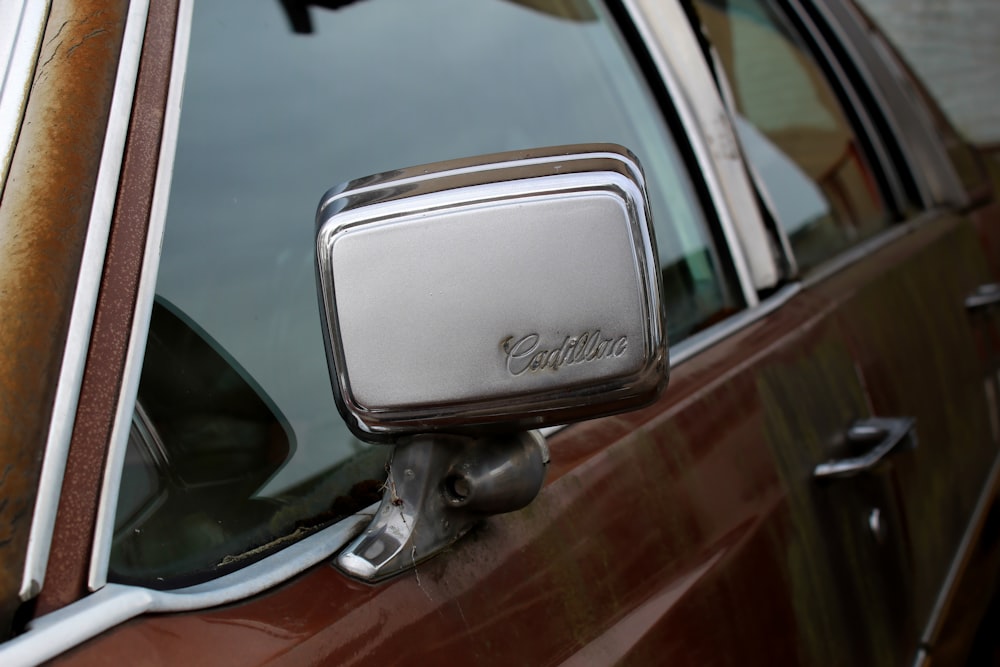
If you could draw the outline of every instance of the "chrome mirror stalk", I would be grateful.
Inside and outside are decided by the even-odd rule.
[[[417,436],[395,447],[389,466],[382,500],[372,524],[336,558],[336,565],[349,576],[372,582],[384,579],[411,568],[452,544],[485,516],[517,510],[531,502],[541,488],[548,459],[548,450],[543,436],[535,431],[480,438],[449,435]]]

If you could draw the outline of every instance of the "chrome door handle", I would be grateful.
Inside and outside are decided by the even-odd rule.
[[[847,431],[846,437],[847,443],[856,447],[871,443],[872,447],[859,456],[832,460],[818,465],[814,470],[814,477],[822,479],[848,477],[872,470],[908,440],[916,446],[916,435],[913,431],[916,419],[909,417],[901,418],[872,418],[856,421]]]
[[[989,283],[978,286],[970,295],[966,297],[964,304],[967,311],[974,312],[982,310],[998,304],[1000,304],[1000,283]]]

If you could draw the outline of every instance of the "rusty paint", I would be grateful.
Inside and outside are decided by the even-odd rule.
[[[88,567],[107,445],[110,438],[127,351],[153,193],[168,85],[178,2],[151,2],[115,209],[88,354],[47,571],[47,578],[35,611],[39,616],[68,604],[86,593]]]
[[[0,332],[0,494],[0,563],[0,633],[8,628],[17,598],[44,443],[46,438],[100,159],[123,31],[126,1],[88,0],[55,0],[52,5],[23,121],[0,206],[0,310],[4,317]]]

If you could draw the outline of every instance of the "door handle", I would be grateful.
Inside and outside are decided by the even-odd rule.
[[[977,312],[988,308],[995,305],[1000,304],[1000,283],[988,283],[979,286],[971,293],[966,298],[964,304],[967,311],[972,312]]]
[[[814,471],[814,477],[822,479],[849,477],[873,470],[883,461],[901,447],[902,443],[909,441],[912,447],[916,445],[916,435],[913,429],[916,419],[909,417],[901,418],[872,418],[856,421],[849,428],[846,434],[847,443],[854,449],[867,445],[872,445],[864,453],[854,457],[835,459],[817,465]]]

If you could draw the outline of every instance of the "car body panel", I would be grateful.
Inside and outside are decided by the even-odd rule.
[[[840,323],[846,339],[851,340],[874,413],[884,415],[919,415],[917,455],[898,460],[899,491],[905,510],[914,581],[913,613],[925,622],[978,499],[997,452],[991,431],[984,382],[988,374],[976,352],[976,324],[965,311],[964,298],[979,285],[992,280],[974,229],[967,220],[943,216],[927,220],[891,248],[892,256],[882,264],[884,289],[858,292],[844,307]],[[896,310],[891,315],[885,305],[890,302]]]
[[[837,664],[860,661],[899,665],[912,658],[927,600],[913,613],[913,565],[898,541],[881,548],[870,540],[864,520],[872,502],[883,504],[886,521],[929,520],[907,515],[912,499],[895,496],[909,475],[906,461],[928,456],[931,446],[903,453],[889,472],[843,486],[816,485],[811,470],[830,456],[829,445],[853,419],[869,415],[885,400],[864,376],[880,377],[864,364],[872,347],[900,341],[875,338],[867,325],[848,327],[862,308],[887,330],[907,318],[908,301],[895,308],[899,287],[919,288],[921,253],[963,258],[968,269],[954,280],[961,287],[984,277],[985,265],[967,222],[953,219],[915,229],[907,235],[890,232],[882,248],[790,300],[771,315],[675,368],[669,393],[650,409],[569,427],[552,438],[550,478],[541,496],[524,511],[495,519],[443,555],[377,587],[349,582],[325,564],[260,600],[192,616],[139,618],[66,657],[83,664],[164,633],[182,633],[189,641],[156,657],[165,665],[229,640],[241,663],[256,664],[254,653],[269,644],[264,661],[359,663],[380,660],[414,664],[459,659],[485,664],[675,660],[681,664],[725,664],[728,655],[766,664]],[[970,327],[944,327],[949,344],[972,350]],[[931,561],[935,577],[954,551],[954,543],[947,543],[947,558]],[[975,360],[958,366],[980,382]],[[964,252],[936,253],[943,241]],[[938,291],[949,299],[956,286],[947,284]],[[933,535],[911,524],[909,534]],[[936,430],[921,423],[921,437]],[[909,344],[927,343],[922,334]]]
[[[654,408],[571,427],[552,438],[549,479],[540,497],[524,511],[495,519],[441,556],[379,587],[353,583],[326,565],[254,603],[208,612],[204,618],[166,616],[137,620],[108,634],[107,640],[66,655],[75,661],[106,656],[119,641],[124,645],[158,633],[183,631],[190,645],[219,641],[220,623],[232,633],[235,646],[259,645],[258,633],[275,643],[270,659],[286,654],[289,662],[403,660],[398,647],[407,645],[414,662],[464,658],[483,664],[509,664],[515,655],[528,664],[565,659],[609,630],[603,651],[644,652],[640,639],[670,639],[672,633],[650,632],[670,618],[696,624],[695,616],[670,610],[691,605],[714,618],[728,612],[705,602],[700,593],[735,583],[759,582],[764,590],[736,592],[754,599],[776,580],[782,559],[769,552],[784,541],[770,538],[771,523],[783,496],[760,431],[760,407],[740,397],[753,383],[746,372],[735,382],[732,369],[712,351],[675,370],[673,391]],[[787,334],[777,321],[773,327],[757,326],[722,344],[736,354],[752,356]],[[773,576],[738,577],[727,566],[752,563],[738,556],[748,543],[765,552],[752,561]],[[629,615],[646,612],[648,631],[617,638],[612,626]],[[760,614],[760,621],[794,621],[791,608],[784,615]],[[187,648],[177,645],[178,653],[158,656],[165,663],[182,659]],[[732,488],[713,489],[705,480],[731,479]],[[305,610],[302,605],[303,592],[323,590]]]

